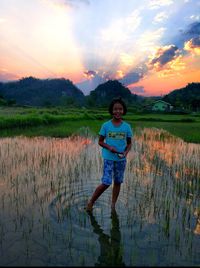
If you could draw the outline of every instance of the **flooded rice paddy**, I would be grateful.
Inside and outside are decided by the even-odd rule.
[[[125,177],[117,203],[115,212],[111,212],[110,206],[111,202],[112,186],[106,190],[96,202],[92,214],[87,214],[84,208],[93,191],[100,182],[102,171],[102,165],[101,150],[96,139],[90,135],[73,137],[61,139],[40,137],[34,138],[21,137],[0,139],[0,266],[121,266],[200,266],[200,145],[186,143],[177,138],[170,136],[167,132],[155,129],[144,129],[139,135],[134,137],[132,149],[128,156]]]

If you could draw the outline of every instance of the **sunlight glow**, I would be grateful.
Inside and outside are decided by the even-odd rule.
[[[94,1],[80,0],[69,1],[65,0],[38,0],[32,1],[18,0],[18,5],[13,6],[13,0],[9,0],[0,2],[0,81],[13,80],[28,76],[34,76],[38,78],[68,78],[82,90],[82,84],[89,91],[95,88],[90,88],[94,81],[103,81],[110,79],[119,79],[123,78],[130,82],[127,87],[142,87],[146,95],[158,93],[152,88],[162,88],[161,79],[170,77],[170,89],[176,88],[180,85],[176,77],[182,77],[185,85],[192,80],[199,81],[199,71],[200,64],[199,57],[200,53],[199,26],[199,6],[197,1],[184,1],[162,0],[140,1],[127,1],[126,4],[123,0],[109,1],[103,0],[98,2]],[[155,84],[154,87],[149,86],[153,80]],[[139,81],[135,79],[137,73]]]

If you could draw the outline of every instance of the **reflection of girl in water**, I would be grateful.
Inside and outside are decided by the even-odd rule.
[[[100,226],[97,222],[94,216],[91,212],[87,213],[89,214],[91,223],[93,227],[93,231],[98,235],[98,239],[100,244],[100,255],[98,258],[98,262],[94,264],[96,265],[94,266],[125,266],[124,262],[123,261],[123,254],[121,244],[121,235],[119,227],[119,221],[118,216],[115,210],[112,210],[111,215],[112,222],[112,226],[110,232],[110,236],[104,233]]]

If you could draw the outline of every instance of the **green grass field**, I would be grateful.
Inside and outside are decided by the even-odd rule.
[[[0,107],[0,137],[9,137],[22,135],[31,137],[36,136],[64,137],[80,133],[86,128],[95,135],[98,135],[98,132],[103,122],[111,118],[107,111],[104,109],[94,110],[84,109],[42,108]],[[167,114],[149,114],[135,113],[134,111],[130,111],[123,119],[130,123],[134,131],[137,132],[144,127],[164,129],[168,131],[172,134],[181,138],[185,141],[188,142],[200,143],[200,114],[179,115]]]

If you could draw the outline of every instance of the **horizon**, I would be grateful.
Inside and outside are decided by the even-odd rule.
[[[36,77],[40,79],[56,79],[63,78],[68,79],[83,92],[85,96],[99,85],[109,80],[118,80],[133,93],[145,97],[163,96],[176,89],[182,88],[191,83],[200,82],[200,0],[143,0],[139,2],[135,0],[130,1],[118,0],[103,0],[99,1],[91,0],[40,0],[33,1],[18,0],[17,6],[12,0],[0,1],[0,34],[1,38],[0,51],[0,81],[5,82],[16,81],[25,77]]]
[[[58,77],[56,78],[50,77],[52,78],[42,78],[34,77],[30,76],[32,77],[23,77],[17,80],[0,81],[0,83],[2,83],[17,82],[23,79],[34,78],[32,79],[47,80],[61,79],[70,80],[71,84],[72,82],[74,86],[75,86],[82,92],[84,96],[88,96],[90,93],[86,95],[83,91],[79,88],[69,79],[61,77],[59,79]],[[132,94],[136,94],[137,96],[151,98],[151,97],[154,98],[158,98],[158,97],[162,98],[166,95],[172,92],[172,91],[181,89],[183,88],[178,88],[174,89],[165,94],[161,95],[148,95],[146,96],[138,94],[140,93],[135,93],[131,92]],[[200,83],[200,82],[190,82],[193,83]],[[188,84],[183,87],[185,87],[191,83],[186,83]],[[90,90],[92,91],[96,89],[95,87],[94,89]],[[115,79],[116,80],[120,82],[119,80]],[[112,80],[107,80],[110,81],[114,81]],[[130,90],[129,88],[125,86],[127,88]],[[100,85],[104,84],[102,83],[103,84],[98,84]],[[108,81],[104,82],[105,83]],[[124,86],[123,83],[122,85]]]

